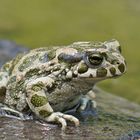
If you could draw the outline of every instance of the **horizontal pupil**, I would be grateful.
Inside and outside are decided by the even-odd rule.
[[[94,56],[90,58],[96,60],[101,60],[101,58],[99,57]]]
[[[95,62],[102,61],[102,58],[97,56],[91,56],[90,59],[92,61],[97,61]]]

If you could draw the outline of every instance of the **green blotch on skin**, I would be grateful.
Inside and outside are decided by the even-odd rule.
[[[118,68],[122,74],[125,70],[125,67],[123,63],[121,63],[118,67]]]
[[[35,95],[33,95],[31,99],[31,103],[32,103],[34,107],[40,107],[48,103],[48,99],[46,97],[37,95],[36,93]]]
[[[97,69],[97,77],[105,77],[107,74],[107,70],[106,69],[101,67],[102,68]]]
[[[45,110],[40,110],[39,113],[40,116],[44,117],[44,118],[49,116],[49,115],[52,113]]]
[[[41,87],[37,86],[39,85],[35,85],[32,87],[32,91],[33,90],[37,92],[41,90]]]
[[[78,73],[83,73],[87,72],[88,68],[88,67],[85,63],[81,63],[78,69]]]
[[[43,89],[44,85],[41,81],[40,83],[38,83],[32,86],[32,90],[36,92],[37,92]]]
[[[36,69],[31,69],[27,72],[25,76],[26,78],[30,78],[35,75],[38,75],[40,70],[41,69],[34,68]]]
[[[22,64],[20,65],[18,69],[20,69],[18,70],[22,72],[23,71],[30,66],[33,62],[34,61],[38,58],[38,57],[37,53],[36,55],[31,56],[24,59]]]
[[[116,74],[116,69],[113,67],[112,67],[109,69],[111,74],[114,75]]]

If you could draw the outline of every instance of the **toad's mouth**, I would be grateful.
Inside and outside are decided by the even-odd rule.
[[[102,80],[115,78],[115,79],[121,76],[121,74],[114,74],[116,75],[112,75],[101,77],[96,77],[98,76],[93,77],[93,76],[86,77],[82,76],[83,77],[79,77],[73,78],[76,80],[77,79],[78,81],[78,79],[82,80],[86,82],[91,82],[95,83],[99,81],[103,81]]]

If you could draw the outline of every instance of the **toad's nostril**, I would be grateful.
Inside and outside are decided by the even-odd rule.
[[[111,64],[115,65],[119,65],[121,63],[117,60],[113,60]]]
[[[115,63],[119,65],[121,63],[118,61]]]

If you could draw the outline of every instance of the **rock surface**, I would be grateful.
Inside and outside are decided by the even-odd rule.
[[[88,121],[84,122],[81,122],[81,123],[80,127],[76,128],[73,126],[69,126],[65,133],[61,133],[60,127],[57,127],[57,125],[52,125],[44,123],[40,123],[37,121],[32,120],[24,121],[4,117],[0,117],[0,139],[35,139],[41,139],[48,140],[46,139],[60,140],[58,139],[69,140],[73,139],[80,140],[85,140],[83,139],[94,140],[136,140],[140,139],[140,105],[131,102],[127,100],[105,92],[100,90],[101,89],[96,88],[97,92],[97,96],[96,100],[98,104],[97,109],[97,116],[93,118],[88,118]],[[28,49],[22,47],[22,46],[6,40],[1,40],[0,43],[0,65],[1,65],[6,61],[10,59],[15,56],[18,52],[28,51]]]

